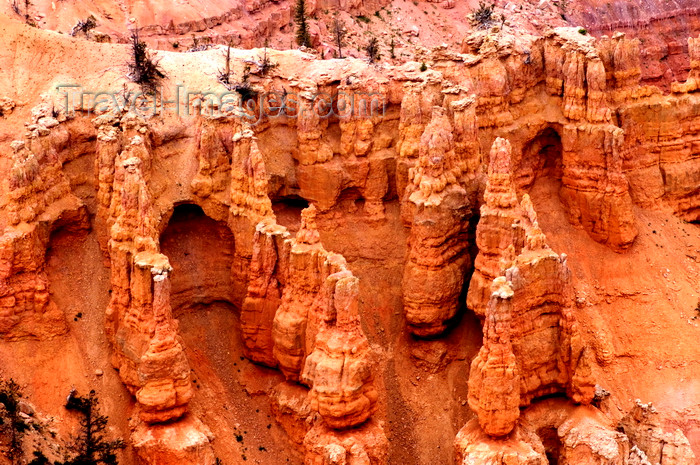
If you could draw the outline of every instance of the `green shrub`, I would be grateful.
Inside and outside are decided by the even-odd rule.
[[[148,51],[145,42],[141,41],[137,29],[131,34],[132,60],[129,64],[131,81],[138,83],[146,92],[155,92],[158,84],[165,75],[158,62],[153,59]]]
[[[479,1],[479,6],[473,13],[473,20],[479,28],[484,29],[490,27],[493,21],[494,4],[488,4],[483,1]]]
[[[381,57],[379,49],[379,43],[377,37],[372,37],[369,42],[365,49],[367,53],[370,63],[373,63],[379,60]]]

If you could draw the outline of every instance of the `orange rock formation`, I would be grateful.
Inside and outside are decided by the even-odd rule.
[[[417,61],[316,60],[309,52],[269,50],[274,72],[250,71],[259,51],[230,50],[236,72],[247,68],[246,81],[255,96],[274,91],[296,100],[298,113],[245,119],[208,98],[206,92],[223,89],[215,77],[223,64],[222,47],[195,53],[159,52],[166,78],[159,98],[172,106],[152,116],[137,108],[66,108],[56,80],[79,81],[86,89],[110,86],[125,97],[138,90],[117,66],[129,61],[128,48],[39,30],[0,15],[0,69],[14,71],[0,75],[0,200],[0,375],[18,378],[41,407],[59,419],[56,442],[73,434],[61,388],[98,386],[117,433],[129,442],[120,459],[125,464],[211,465],[225,463],[384,465],[388,463],[521,464],[692,464],[700,449],[700,410],[697,404],[697,297],[700,205],[700,38],[688,38],[688,77],[683,82],[663,79],[645,68],[644,43],[620,33],[597,39],[576,27],[541,27],[531,15],[565,21],[546,0],[539,6],[496,6],[512,17],[466,34],[457,23],[450,44],[411,51]],[[212,4],[207,13],[130,4],[99,13],[116,41],[126,37],[117,22],[139,21],[150,41],[161,46],[192,30],[212,32],[213,40],[252,46],[288,25],[291,5],[249,1],[236,5]],[[82,6],[67,6],[51,16],[40,1],[39,24],[63,28]],[[340,5],[345,13],[411,14],[379,9],[385,3],[357,2]],[[172,83],[200,91],[175,110]],[[314,22],[312,30],[318,53],[331,54],[324,30]],[[464,5],[447,1],[435,16],[465,14]],[[345,114],[337,98],[342,94],[356,100]],[[321,14],[328,4],[314,2],[309,9]],[[571,16],[583,15],[580,0],[572,7]],[[522,31],[513,30],[520,18],[529,18]],[[657,408],[633,399],[652,399]]]

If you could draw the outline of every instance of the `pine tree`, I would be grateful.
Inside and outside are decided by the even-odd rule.
[[[379,60],[381,56],[379,49],[379,43],[377,37],[372,37],[369,42],[365,49],[368,55],[369,63],[373,63]]]
[[[297,0],[295,11],[295,21],[297,25],[296,40],[299,46],[311,47],[311,41],[308,29],[305,0]]]
[[[100,414],[99,407],[99,401],[94,390],[91,390],[88,397],[80,397],[73,392],[69,395],[66,405],[66,409],[79,412],[83,417],[80,421],[81,431],[73,447],[76,457],[64,465],[118,465],[116,451],[124,447],[123,440],[108,441],[105,436],[108,417]]]

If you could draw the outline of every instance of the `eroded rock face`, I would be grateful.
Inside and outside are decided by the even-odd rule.
[[[651,417],[659,415],[649,405],[639,402],[623,420],[620,429],[601,411],[590,405],[575,405],[564,399],[547,399],[532,405],[524,410],[512,432],[498,440],[487,437],[474,419],[458,433],[455,445],[458,463],[471,464],[486,464],[498,457],[505,463],[542,464],[554,462],[568,464],[596,464],[603,463],[625,465],[634,465],[650,463],[693,463],[694,457],[682,432],[664,433]],[[650,455],[642,448],[649,448]],[[661,453],[667,449],[668,455]]]
[[[565,126],[562,137],[564,171],[560,196],[567,209],[571,223],[583,227],[594,240],[606,244],[618,252],[630,247],[637,235],[637,231],[627,181],[622,171],[622,157],[624,133],[620,128],[610,125],[589,125],[577,126]],[[585,174],[576,164],[594,167],[591,172],[601,174]]]
[[[638,455],[646,458],[649,462],[661,465],[668,464],[695,464],[695,456],[685,435],[678,429],[672,432],[663,430],[659,420],[659,413],[653,405],[643,403],[637,399],[633,408],[621,421],[620,425],[625,434],[629,437],[630,443],[641,451]]]
[[[682,83],[678,82],[672,83],[671,88],[674,93],[685,93],[694,92],[700,89],[700,37],[696,38],[690,37],[688,39],[688,52],[690,59],[690,69],[686,81]]]
[[[432,336],[444,331],[449,320],[455,316],[460,305],[459,298],[462,292],[464,276],[470,263],[466,238],[471,202],[468,193],[462,186],[465,177],[466,161],[460,161],[455,152],[452,124],[441,107],[434,107],[432,117],[421,138],[420,153],[417,166],[409,171],[410,183],[406,190],[407,201],[414,204],[408,255],[403,279],[404,301],[407,322],[411,331],[418,336]]]
[[[142,171],[144,158],[148,164],[149,157],[141,136],[133,136],[128,147],[117,156],[109,215],[105,222],[111,224],[109,249],[112,271],[112,296],[107,312],[107,332],[116,350],[114,362],[124,383],[135,396],[141,408],[140,417],[150,424],[176,419],[183,415],[192,393],[189,365],[177,335],[177,327],[170,310],[170,285],[168,275],[171,270],[167,257],[157,253],[157,238],[151,196]]]
[[[545,36],[512,35],[502,23],[500,32],[484,31],[464,40],[462,56],[443,49],[425,53],[431,69],[420,71],[412,64],[371,68],[359,60],[320,62],[300,53],[277,52],[280,66],[273,77],[254,81],[260,92],[281,86],[303,94],[303,116],[249,126],[230,116],[150,120],[128,112],[105,113],[90,123],[80,114],[72,127],[46,104],[32,113],[26,140],[13,142],[2,168],[8,172],[0,215],[0,334],[4,340],[58,337],[66,332],[63,311],[50,302],[45,262],[50,233],[61,228],[94,229],[110,267],[112,290],[106,329],[116,369],[135,401],[133,442],[143,463],[212,464],[211,436],[188,409],[194,394],[191,371],[170,305],[171,265],[158,244],[165,219],[179,203],[193,203],[236,236],[228,303],[239,309],[244,354],[255,363],[279,368],[288,381],[277,388],[276,414],[308,464],[385,464],[390,450],[382,425],[383,396],[393,394],[378,372],[358,314],[363,303],[358,278],[349,270],[366,256],[345,258],[323,247],[314,212],[323,211],[324,221],[347,220],[345,208],[379,229],[397,217],[388,215],[395,206],[410,229],[409,253],[388,271],[397,287],[410,332],[419,337],[440,337],[463,304],[467,284],[467,306],[484,320],[483,345],[469,372],[469,404],[477,416],[458,435],[459,464],[501,462],[543,465],[554,449],[560,463],[691,463],[690,443],[679,433],[663,433],[657,420],[635,412],[622,422],[624,435],[591,407],[594,371],[573,310],[567,257],[550,250],[527,192],[543,177],[561,183],[557,194],[572,222],[597,242],[626,254],[638,235],[633,204],[643,208],[667,208],[688,221],[698,220],[698,39],[689,40],[691,71],[686,83],[672,86],[672,96],[641,85],[640,43],[618,35],[598,42],[573,28],[555,30]],[[367,117],[318,118],[314,91],[375,90],[387,112]],[[275,221],[271,197],[298,196],[307,204],[296,236]],[[66,175],[77,152],[94,154],[95,180],[80,183],[96,190],[78,199],[75,177]],[[375,331],[392,310],[400,322],[386,327],[388,337],[400,336],[401,304],[362,310],[378,320],[363,321],[384,348],[389,340]],[[216,60],[196,60],[187,54],[166,57],[174,80],[181,64],[197,69],[197,78],[208,83]],[[469,223],[479,206],[481,215],[476,232],[477,254],[470,283],[464,283],[471,268]],[[463,362],[443,359],[450,345],[445,340],[430,368],[434,375]],[[553,395],[566,395],[566,405],[541,399]],[[544,429],[553,429],[559,446],[552,447]],[[528,413],[540,405],[557,417]],[[247,2],[251,11],[266,7],[266,2]],[[487,167],[481,148],[492,146]],[[41,31],[22,32],[34,40]]]
[[[149,271],[153,276],[152,301],[153,315],[155,327],[145,352],[141,357],[138,369],[138,376],[141,386],[136,393],[136,398],[143,408],[141,418],[148,422],[161,422],[176,418],[185,412],[187,403],[193,395],[190,376],[190,367],[182,346],[178,340],[177,326],[173,319],[169,303],[170,293],[170,283],[166,264],[161,267],[152,265],[152,257],[142,254],[136,254],[135,265],[140,268],[152,266]],[[156,260],[165,258],[155,256]]]
[[[512,283],[514,296],[513,311],[525,325],[521,331],[522,340],[515,343],[515,354],[521,362],[521,404],[530,402],[534,398],[558,392],[563,389],[574,402],[588,404],[594,398],[595,388],[591,370],[591,352],[584,344],[574,312],[570,274],[564,253],[560,257],[547,246],[545,237],[538,224],[536,214],[527,193],[520,202],[527,218],[525,222],[525,246],[522,253],[516,257],[511,267],[505,271],[506,279]],[[526,337],[533,334],[538,334],[538,338]]]
[[[277,360],[281,370],[289,380],[299,381],[305,359],[312,349],[318,327],[312,320],[320,321],[319,316],[315,314],[315,304],[326,276],[340,270],[338,266],[345,266],[337,262],[334,267],[327,262],[328,253],[323,249],[315,223],[315,210],[313,206],[305,210],[301,227],[289,250],[287,278],[279,308],[275,314],[272,327],[273,355]]]
[[[358,280],[348,269],[344,257],[326,251],[321,244],[315,221],[316,209],[312,206],[302,211],[301,227],[292,240],[286,229],[273,222],[262,222],[257,226],[248,292],[241,317],[242,335],[251,359],[269,366],[278,366],[288,380],[309,386],[308,397],[306,389],[286,383],[278,386],[273,410],[289,435],[301,448],[307,463],[356,463],[383,464],[387,453],[378,446],[386,442],[382,428],[372,422],[365,424],[377,408],[378,393],[374,386],[369,344],[361,328],[358,311]],[[315,420],[316,412],[321,418]]]
[[[191,416],[187,416],[182,420],[175,423],[149,426],[141,425],[136,428],[132,436],[132,440],[140,463],[151,465],[167,464],[182,465],[200,464],[205,465],[215,465],[217,461],[210,447],[211,432],[198,420]]]
[[[455,444],[457,463],[464,464],[486,464],[495,463],[536,464],[560,463],[569,464],[598,464],[603,463],[625,465],[650,463],[645,453],[632,444],[631,438],[615,428],[613,422],[599,410],[592,406],[577,406],[564,399],[548,399],[526,408],[512,431],[507,435],[498,439],[489,438],[474,419],[458,432]]]
[[[577,7],[567,13],[574,23],[580,24],[595,36],[612,35],[619,30],[643,42],[644,55],[636,60],[642,65],[638,76],[646,83],[668,88],[671,82],[685,79],[689,63],[685,57],[684,43],[688,36],[694,34],[700,23],[700,12],[696,4],[689,0],[684,0],[671,4],[654,0],[640,1],[633,0],[617,7],[609,8],[605,5],[585,0],[578,3]],[[607,13],[601,14],[603,8]]]
[[[513,291],[511,286],[504,277],[499,277],[493,282],[492,295],[485,315],[484,336],[484,345],[477,356],[472,362],[469,380],[469,404],[471,409],[478,414],[480,426],[490,436],[504,436],[512,431],[520,414],[520,372],[512,343],[512,303]]]
[[[253,254],[250,267],[248,290],[241,311],[241,327],[247,357],[256,362],[273,367],[278,363],[273,353],[272,327],[277,310],[281,304],[282,292],[286,283],[291,241],[286,240],[290,237],[287,229],[273,222],[260,222],[258,226],[254,237]]]
[[[568,464],[587,463],[599,463],[604,462],[616,464],[625,464],[630,454],[629,443],[624,434],[613,430],[596,420],[588,417],[581,418],[571,418],[562,423],[557,430],[557,434],[562,438],[562,448],[560,454],[560,463]]]
[[[308,432],[304,442],[307,452],[305,458],[305,465],[380,465],[388,463],[387,458],[388,442],[381,427],[375,421],[370,421],[358,429],[343,431],[337,431],[329,428],[320,422]]]
[[[495,441],[491,438],[480,428],[476,419],[466,424],[458,433],[455,441],[456,463],[460,465],[484,465],[494,463],[499,463],[517,465],[545,465],[549,463],[545,454],[545,450],[539,438],[526,426],[518,426],[505,438]]]
[[[607,463],[614,464],[627,464],[630,453],[630,445],[627,437],[615,429],[613,423],[599,410],[592,406],[576,406],[563,399],[549,399],[533,405],[524,411],[522,421],[541,441],[549,458],[556,460],[560,463],[572,464],[576,463],[585,464]]]
[[[357,307],[359,290],[357,278],[347,271],[340,271],[329,276],[324,284],[327,301],[327,314],[322,317],[321,328],[317,335],[313,350],[306,359],[301,381],[311,387],[310,395],[311,407],[317,410],[327,425],[335,429],[344,429],[361,425],[375,412],[378,394],[373,384],[373,375],[371,370],[369,345],[361,329]]]
[[[45,102],[36,107],[27,126],[28,131],[26,140],[16,140],[11,143],[8,155],[11,163],[6,186],[7,193],[2,200],[4,230],[0,240],[0,333],[4,339],[15,340],[29,338],[48,339],[64,334],[67,329],[63,312],[50,300],[48,279],[46,273],[46,252],[51,234],[60,229],[76,232],[86,232],[90,227],[85,204],[71,192],[69,181],[61,169],[63,158],[70,155],[61,152],[68,149],[69,136],[65,128],[59,127],[59,121],[51,116],[51,106]]]
[[[467,307],[472,310],[479,316],[483,316],[490,297],[491,282],[503,272],[505,263],[522,249],[524,240],[524,231],[520,221],[522,214],[518,201],[510,167],[512,149],[508,140],[499,138],[494,143],[491,149],[489,162],[488,177],[484,194],[484,203],[481,207],[481,213],[476,233],[476,240],[479,251],[474,264],[474,269],[467,296]]]
[[[31,226],[24,231],[6,231],[0,239],[0,252],[2,259],[0,270],[0,333],[6,340],[17,340],[27,338],[49,339],[64,334],[67,330],[64,313],[50,300],[47,275],[45,269],[45,248],[49,241],[50,228],[47,224]],[[80,229],[87,226],[84,212],[78,211],[74,219],[69,222]]]
[[[594,395],[590,353],[583,343],[573,313],[569,273],[565,256],[560,257],[547,246],[546,238],[539,227],[536,214],[527,193],[516,211],[515,191],[511,188],[495,199],[508,199],[502,204],[521,217],[512,220],[511,231],[519,227],[523,234],[524,243],[520,253],[514,257],[515,246],[512,241],[501,245],[512,255],[503,257],[500,262],[502,275],[493,280],[484,320],[484,345],[472,363],[469,381],[469,405],[476,412],[483,431],[492,436],[504,436],[512,431],[520,414],[520,407],[526,406],[535,398],[556,393],[565,393],[577,403],[589,404]],[[498,179],[492,171],[487,185],[486,198],[493,200],[490,184]]]

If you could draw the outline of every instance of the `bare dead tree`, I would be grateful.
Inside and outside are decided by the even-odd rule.
[[[344,42],[344,38],[347,34],[347,30],[342,20],[339,19],[337,15],[333,19],[331,26],[331,32],[334,39],[338,48],[339,58],[343,58],[342,51],[342,47]]]
[[[20,6],[18,0],[12,0],[11,3],[11,7],[14,13],[18,15],[18,16],[22,16]]]
[[[230,62],[231,52],[231,48],[232,44],[230,40],[226,48],[225,58],[225,64],[224,69],[219,70],[218,75],[218,81],[224,85],[228,91],[232,89],[230,80],[231,68]]]
[[[278,66],[278,64],[272,61],[269,57],[267,51],[269,43],[266,38],[264,47],[263,56],[259,65],[260,69],[260,74],[265,77],[269,72]]]

